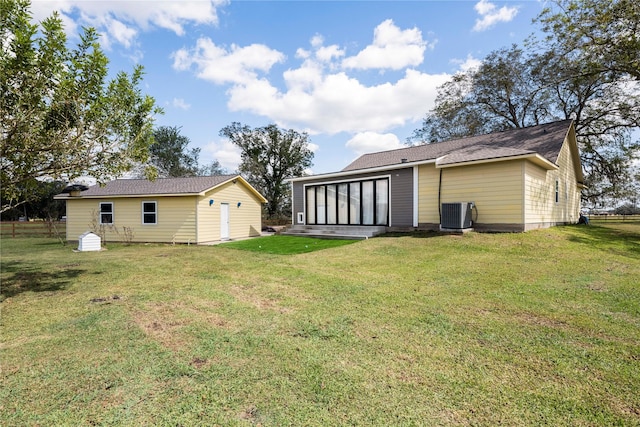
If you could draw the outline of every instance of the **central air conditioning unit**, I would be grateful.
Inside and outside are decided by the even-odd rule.
[[[440,225],[442,229],[462,229],[471,228],[473,224],[472,217],[472,210],[474,206],[474,202],[457,202],[455,203],[442,203],[441,210],[441,223]]]

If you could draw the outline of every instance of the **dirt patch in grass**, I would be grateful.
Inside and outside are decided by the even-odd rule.
[[[222,315],[211,310],[221,306],[217,303],[209,304],[191,304],[188,300],[170,303],[166,302],[157,302],[145,305],[143,309],[135,310],[132,315],[133,320],[143,332],[166,348],[175,351],[189,347],[194,339],[184,330],[193,325],[204,324],[224,329],[233,330],[235,326]]]
[[[176,320],[172,315],[172,311],[165,307],[161,308],[155,307],[148,311],[138,311],[133,314],[133,320],[143,332],[166,348],[176,351],[186,347],[188,339],[180,333],[180,329],[189,322],[185,320]]]
[[[171,304],[158,302],[156,303],[148,304],[141,310],[137,310],[132,313],[133,320],[146,335],[158,342],[164,347],[174,351],[187,347],[190,343],[189,337],[180,331],[186,326],[193,322],[185,312],[184,307],[181,303],[175,303]]]
[[[259,423],[260,417],[260,412],[258,408],[254,405],[250,405],[252,406],[247,407],[243,412],[239,414],[239,418],[243,420],[249,421],[250,423],[258,425],[262,425]]]
[[[561,320],[555,319],[550,318],[539,315],[535,313],[527,312],[523,312],[513,317],[528,325],[539,326],[556,329],[565,329],[568,327],[567,323]]]
[[[272,310],[283,314],[287,314],[293,311],[291,308],[283,306],[280,299],[273,297],[267,297],[259,294],[259,292],[256,288],[256,286],[248,285],[238,285],[230,288],[229,290],[232,295],[241,302],[252,306],[261,311]]]

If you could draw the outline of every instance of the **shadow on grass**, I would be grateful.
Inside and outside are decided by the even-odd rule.
[[[384,234],[377,236],[377,237],[381,238],[394,237],[392,238],[401,237],[426,238],[437,237],[449,235],[455,235],[457,234],[444,233],[436,231],[411,231],[405,232],[399,231],[401,232],[388,232]]]
[[[2,271],[4,276],[0,292],[0,302],[24,292],[49,292],[62,290],[75,278],[82,274],[86,270],[75,269],[76,265],[61,266],[59,270],[45,271],[38,266],[29,265],[22,262],[13,261],[2,263]]]
[[[587,226],[579,225],[567,226],[576,231],[576,235],[570,237],[569,240],[573,242],[584,244],[600,249],[610,251],[620,255],[635,258],[640,258],[640,232],[638,232],[594,225]]]

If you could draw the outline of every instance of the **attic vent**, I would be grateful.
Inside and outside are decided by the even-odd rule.
[[[401,161],[401,163],[407,163],[408,161],[408,159],[406,158],[402,158]]]
[[[441,218],[441,229],[463,229],[472,227],[472,214],[473,202],[458,202],[456,203],[442,203]]]

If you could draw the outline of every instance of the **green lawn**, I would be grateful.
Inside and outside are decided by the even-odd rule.
[[[268,236],[224,243],[225,247],[248,251],[272,254],[289,255],[305,253],[352,244],[356,240],[346,240],[322,239],[298,236],[273,235],[275,236]]]
[[[622,225],[560,227],[521,234],[471,234],[452,236],[433,233],[382,237],[314,251],[286,255],[236,248],[231,244],[213,246],[125,245],[109,244],[107,251],[80,254],[52,239],[1,239],[2,263],[0,425],[148,425],[297,426],[524,425],[573,426],[640,425],[640,223]]]

